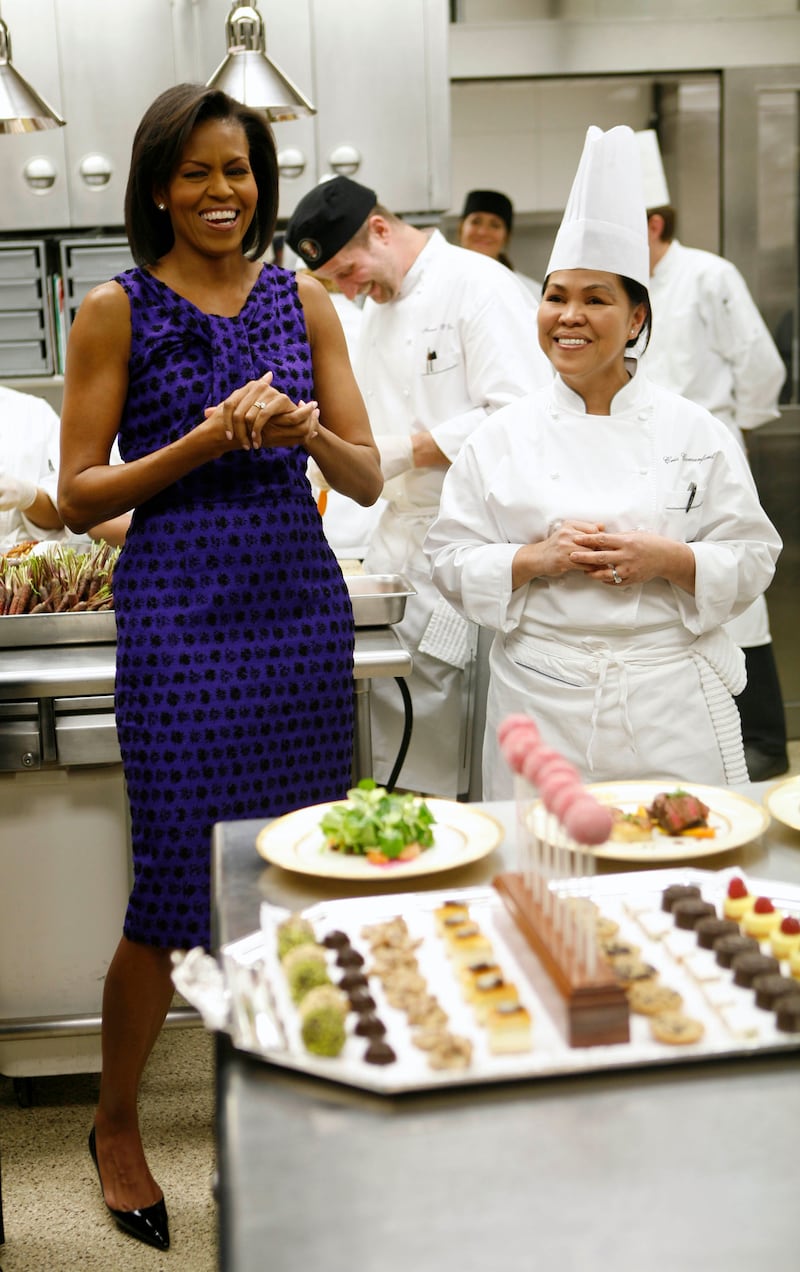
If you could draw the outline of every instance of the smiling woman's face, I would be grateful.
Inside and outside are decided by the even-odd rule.
[[[155,197],[166,204],[177,243],[181,241],[208,256],[241,249],[241,244],[255,213],[258,199],[258,188],[249,160],[249,145],[243,127],[234,119],[210,119],[199,124],[192,133],[166,189]]]
[[[479,211],[471,213],[462,220],[460,228],[460,245],[465,248],[476,251],[497,259],[508,241],[508,233],[505,220],[493,213]]]
[[[618,275],[601,271],[577,269],[555,271],[548,279],[538,311],[539,344],[566,383],[585,398],[587,387],[594,389],[607,385],[613,394],[627,378],[624,366],[627,341],[640,330],[645,318],[645,306],[632,303]]]

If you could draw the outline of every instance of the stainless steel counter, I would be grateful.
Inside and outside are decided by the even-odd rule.
[[[235,1051],[226,1036],[218,1040],[217,1112],[221,1261],[223,1272],[281,1272],[317,1265],[329,1272],[439,1272],[453,1266],[461,1272],[529,1272],[540,1264],[564,1272],[715,1272],[747,1272],[788,1256],[794,1245],[796,1129],[800,1122],[800,1090],[796,1056],[713,1062],[394,1097],[374,1096],[287,1072]],[[318,881],[264,865],[252,846],[261,822],[218,824],[213,835],[214,913],[217,943],[225,943],[257,928],[260,900],[296,907],[358,891],[359,884]],[[800,834],[773,822],[762,839],[719,857],[694,863],[705,868],[738,864],[751,875],[800,883]],[[464,869],[416,881],[418,889],[485,883],[513,860],[514,804],[482,805],[507,827],[506,842],[490,857]],[[767,785],[741,788],[760,800]]]
[[[0,702],[114,695],[116,645],[112,643],[56,644],[45,647],[11,647],[0,649]],[[373,677],[406,677],[412,669],[412,657],[401,643],[393,628],[389,626],[378,628],[356,628],[354,654],[355,736],[354,761],[354,778],[372,775],[372,759],[369,707],[370,684]]]
[[[28,697],[48,697],[74,695],[112,694],[114,690],[115,660],[116,648],[114,643],[62,644],[43,647],[3,648],[0,658],[0,701]],[[379,676],[405,676],[411,671],[411,655],[403,648],[392,627],[356,629],[354,658],[354,679],[358,681]]]

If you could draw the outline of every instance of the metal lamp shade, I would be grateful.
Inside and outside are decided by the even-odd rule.
[[[64,126],[66,121],[49,105],[15,69],[11,63],[11,45],[7,26],[0,17],[0,133],[28,133]]]
[[[221,90],[252,108],[264,110],[271,122],[290,120],[315,114],[316,109],[300,90],[266,54],[263,20],[255,5],[240,5],[234,4],[226,22],[228,54],[208,81],[207,85]]]

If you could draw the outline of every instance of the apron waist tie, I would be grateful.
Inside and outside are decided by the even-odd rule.
[[[637,750],[633,730],[628,711],[628,680],[626,663],[623,657],[609,653],[601,654],[598,678],[594,693],[591,720],[591,731],[586,753],[586,759],[589,772],[594,772],[593,749],[601,703],[609,667],[613,666],[618,670],[619,678],[618,704],[621,712],[624,729],[633,750]]]

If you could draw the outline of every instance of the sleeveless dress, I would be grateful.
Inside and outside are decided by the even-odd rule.
[[[210,832],[215,821],[274,816],[316,803],[344,797],[351,782],[353,731],[353,617],[347,586],[326,539],[305,472],[307,453],[303,448],[268,448],[231,452],[194,470],[137,509],[114,573],[117,643],[115,711],[131,813],[134,881],[123,932],[131,940],[166,949],[210,944]],[[130,462],[181,438],[203,419],[203,411],[248,381],[273,370],[273,384],[295,401],[313,397],[311,353],[293,273],[265,265],[238,316],[229,318],[204,313],[144,270],[135,268],[115,278],[129,297],[132,332],[129,387],[119,434],[121,458]]]

